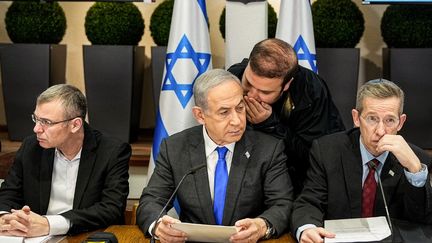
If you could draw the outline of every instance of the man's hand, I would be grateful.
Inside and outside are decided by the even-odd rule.
[[[237,221],[235,224],[238,230],[238,232],[234,234],[230,237],[230,242],[256,242],[265,235],[267,228],[265,221],[261,218],[255,218],[253,219],[248,218]]]
[[[49,234],[49,224],[46,218],[31,211],[30,207],[25,206],[20,210],[16,210],[12,209],[12,213],[4,215],[0,218],[3,220],[3,224],[1,224],[0,229],[3,233],[3,235],[8,235],[28,237],[34,237],[41,236]]]
[[[310,228],[303,231],[300,237],[300,243],[320,243],[324,242],[324,237],[330,238],[334,238],[335,236],[335,234],[324,229],[325,228],[319,227],[315,227],[317,228]]]
[[[403,167],[405,167],[408,171],[412,173],[418,173],[421,169],[421,163],[419,159],[412,150],[407,143],[403,137],[399,135],[395,135],[385,134],[380,140],[377,145],[377,152],[380,153],[387,151],[393,153]]]
[[[181,222],[180,220],[172,218],[172,217],[166,215],[162,217],[160,222],[155,225],[156,229],[155,234],[159,239],[161,243],[168,242],[185,242],[187,239],[187,234],[183,232],[178,230],[171,227],[172,224]]]
[[[246,96],[244,96],[245,103],[246,105],[247,119],[250,123],[255,124],[261,123],[262,122],[269,118],[272,113],[272,108],[269,104],[262,102],[260,102],[253,98]]]

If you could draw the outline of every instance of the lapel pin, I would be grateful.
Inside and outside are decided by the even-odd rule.
[[[391,170],[389,170],[389,175],[394,176],[395,173]]]
[[[247,151],[246,150],[245,155],[248,159],[250,156],[249,152]]]

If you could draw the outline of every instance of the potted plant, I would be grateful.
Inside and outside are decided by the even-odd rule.
[[[318,0],[312,4],[312,12],[315,42],[317,49],[317,59],[318,71],[321,77],[325,79],[332,95],[333,100],[338,108],[346,128],[352,127],[353,123],[351,115],[351,110],[355,107],[359,68],[360,50],[354,47],[359,43],[364,31],[364,20],[363,15],[356,4],[350,0]]]
[[[150,19],[150,30],[153,40],[157,46],[151,46],[151,59],[152,79],[154,108],[156,114],[159,106],[159,98],[161,86],[165,64],[165,60],[167,47],[174,4],[174,0],[168,0],[164,1],[156,7]]]
[[[9,138],[12,140],[21,140],[32,133],[33,123],[29,116],[33,113],[36,98],[39,94],[53,84],[65,83],[66,49],[66,45],[58,45],[65,33],[66,27],[66,20],[64,12],[60,5],[56,2],[13,1],[7,11],[5,18],[6,29],[9,37],[14,44],[0,44],[0,59],[6,118],[8,129]]]
[[[139,10],[132,2],[96,2],[87,12],[85,20],[85,30],[87,37],[92,44],[83,46],[85,84],[88,103],[89,121],[93,127],[128,142],[136,140],[139,131],[144,63],[144,47],[137,46],[144,32],[144,21]]]
[[[384,13],[381,22],[381,34],[388,48],[383,48],[383,76],[401,86],[404,91],[407,98],[405,104],[404,112],[408,115],[408,121],[400,132],[411,142],[423,148],[432,148],[432,130],[429,125],[432,124],[432,117],[429,112],[432,108],[432,104],[429,99],[432,88],[432,71],[431,67],[432,59],[432,5],[389,5]]]
[[[276,12],[275,11],[273,7],[269,4],[267,4],[268,8],[268,38],[274,38],[276,33],[277,21],[278,21]],[[225,24],[226,8],[224,8],[221,14],[219,21],[219,29],[223,39],[225,39]]]

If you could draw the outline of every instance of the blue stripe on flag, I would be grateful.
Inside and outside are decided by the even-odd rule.
[[[160,113],[159,109],[156,116],[156,124],[154,132],[153,146],[152,150],[154,161],[156,161],[158,155],[161,142],[164,138],[168,137],[168,134],[166,130],[160,114]]]
[[[205,0],[197,0],[198,3],[202,11],[204,16],[207,23],[207,26],[209,26],[208,16],[207,13],[206,8],[206,4]]]

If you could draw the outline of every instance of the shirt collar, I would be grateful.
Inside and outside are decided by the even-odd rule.
[[[55,148],[55,156],[56,154],[57,158],[61,158],[66,161],[72,162],[80,160],[82,149],[82,147],[76,155],[72,160],[68,160],[59,149]]]
[[[218,145],[209,137],[205,128],[205,126],[203,126],[203,134],[205,146],[205,152],[207,158],[219,145]],[[235,145],[235,142],[225,145],[224,146],[232,153],[233,153]]]
[[[389,153],[388,151],[383,152],[382,154],[377,157],[374,156],[367,150],[362,142],[361,138],[361,134],[359,139],[360,141],[360,149],[362,160],[362,162],[363,166],[373,159],[377,159],[380,163],[380,164],[384,165],[386,159]]]

